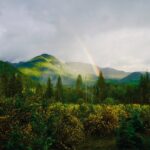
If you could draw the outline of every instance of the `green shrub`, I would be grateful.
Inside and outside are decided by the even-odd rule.
[[[109,97],[104,100],[104,104],[111,105],[113,105],[117,103],[117,101],[110,97]]]
[[[24,137],[24,136],[21,130],[17,125],[16,127],[14,127],[10,133],[8,141],[7,141],[5,149],[8,150],[14,150],[12,149],[18,150],[22,150],[26,149],[26,146],[23,139]]]
[[[89,114],[94,112],[94,108],[93,105],[88,104],[84,103],[80,105],[79,108],[77,116],[82,120],[80,121],[84,121],[86,117],[87,118],[89,115]]]
[[[141,116],[145,129],[150,129],[150,106],[143,106],[141,114]]]
[[[79,119],[78,119],[74,116],[64,113],[66,114],[60,114],[59,116],[54,114],[51,115],[49,119],[49,133],[52,133],[53,131],[53,135],[55,138],[55,145],[56,149],[67,150],[71,150],[75,148],[79,143],[83,141],[84,137],[84,131],[83,126]]]
[[[113,134],[118,125],[118,117],[113,109],[109,107],[105,107],[105,109],[104,107],[101,113],[91,114],[89,116],[85,122],[84,125],[85,125],[85,129],[87,133],[95,136],[104,136],[108,135]]]
[[[40,114],[35,114],[33,113],[31,124],[31,129],[32,127],[30,134],[30,138],[32,139],[31,146],[33,149],[48,150],[50,149],[54,141],[54,138],[52,132],[51,133],[47,132],[49,131],[47,118],[46,118]]]
[[[118,128],[117,137],[117,143],[118,149],[123,150],[142,150],[143,148],[143,140],[142,136],[138,133],[139,129],[141,129],[141,125],[140,121],[136,118],[138,117],[133,116],[133,118],[125,118],[123,117],[120,122],[120,127]],[[136,124],[134,123],[137,123],[137,127],[135,126]]]

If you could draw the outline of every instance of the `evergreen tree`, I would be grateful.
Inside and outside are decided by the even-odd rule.
[[[16,75],[15,78],[15,93],[14,94],[18,96],[22,96],[23,88],[23,86],[22,79],[20,75]]]
[[[101,71],[100,73],[95,87],[96,92],[95,90],[96,97],[97,99],[103,101],[106,97],[106,85],[105,80]]]
[[[6,96],[9,97],[14,97],[16,93],[16,78],[14,73],[12,76],[11,75],[8,81],[8,84]]]
[[[14,74],[11,76],[10,77],[7,84],[5,85],[6,87],[5,86],[6,90],[6,95],[5,93],[6,97],[7,97],[22,96],[23,86],[21,76],[16,74]]]
[[[80,75],[78,75],[76,82],[76,87],[75,91],[76,95],[75,93],[76,99],[76,100],[80,100],[78,99],[83,98],[83,85],[82,76]]]
[[[0,75],[0,96],[4,95],[3,94],[2,89],[2,79]]]
[[[83,85],[82,76],[80,75],[78,75],[76,82],[76,90],[78,90],[78,91],[82,89]]]
[[[148,72],[146,73],[145,74],[141,76],[139,86],[141,101],[141,103],[149,103],[150,101],[150,76]]]
[[[59,75],[56,85],[56,90],[55,94],[56,100],[61,101],[63,100],[63,86],[62,81],[60,76]]]
[[[45,98],[52,98],[53,94],[53,86],[50,78],[48,78],[46,90],[45,94]]]
[[[0,85],[1,93],[0,94],[4,96],[7,96],[8,90],[8,76],[6,74],[2,74],[0,78]]]
[[[37,97],[42,97],[43,95],[43,89],[40,83],[36,86],[36,90],[35,93]]]

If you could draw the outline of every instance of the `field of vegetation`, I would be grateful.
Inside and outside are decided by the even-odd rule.
[[[54,103],[47,105],[46,101],[40,105],[37,103],[31,103],[31,100],[25,101],[22,99],[1,99],[0,112],[0,120],[1,124],[0,129],[0,135],[1,143],[0,149],[7,149],[11,150],[14,149],[21,150],[25,149],[29,150],[34,149],[46,150],[51,149],[69,150],[76,149],[94,149],[92,150],[101,149],[107,150],[112,149],[150,149],[150,106],[148,105],[131,104],[126,105],[122,104],[116,105],[102,105],[84,104],[86,103],[78,104],[70,104]]]
[[[39,83],[35,83],[20,74],[13,73],[8,75],[4,74],[0,74],[0,149],[4,150],[81,150],[87,149],[88,150],[117,150],[115,149],[124,150],[150,150],[150,104],[149,106],[150,98],[150,80],[148,74],[143,75],[137,85],[123,85],[108,83],[106,83],[102,73],[101,72],[94,86],[88,86],[82,81],[82,77],[80,74],[77,78],[75,87],[68,87],[64,86],[60,76],[58,78],[56,85],[54,86],[49,78],[46,85],[42,85]]]

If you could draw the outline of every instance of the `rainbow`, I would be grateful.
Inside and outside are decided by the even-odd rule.
[[[89,61],[92,66],[94,72],[96,76],[98,76],[100,71],[93,58],[89,48],[87,48],[85,44],[84,44],[80,38],[77,38],[84,51],[84,52],[87,57]]]
[[[66,23],[66,27],[67,25],[69,32],[70,30],[70,34],[71,32],[73,36],[74,34],[74,36],[77,41],[78,42],[79,42],[82,47],[84,51],[84,52],[88,59],[90,64],[92,65],[93,71],[94,71],[95,75],[99,76],[99,73],[100,71],[94,60],[90,51],[86,46],[83,41],[83,39],[82,41],[80,36],[78,36],[78,34],[73,31],[75,31],[72,27],[71,29],[71,25],[67,23],[69,22],[64,19],[66,18],[63,18],[63,20],[64,22],[62,23]]]

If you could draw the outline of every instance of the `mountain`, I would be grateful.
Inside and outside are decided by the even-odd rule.
[[[21,76],[23,84],[28,87],[29,84],[31,86],[29,87],[34,87],[37,83],[27,76],[22,73],[20,72],[22,71],[18,71],[20,70],[15,67],[15,66],[8,62],[0,61],[0,75],[3,75],[4,74],[10,77],[11,76],[15,74],[17,74]]]
[[[64,84],[69,84],[69,85],[74,83],[76,78],[77,78],[77,75],[80,74],[83,76],[83,80],[87,80],[85,81],[92,83],[97,79],[97,75],[96,77],[93,67],[93,65],[85,63],[75,62],[69,62],[65,63],[60,61],[60,60],[55,57],[51,55],[46,54],[42,54],[42,55],[37,56],[28,61],[14,64],[13,65],[20,70],[20,72],[37,81],[43,82],[44,83],[46,82],[48,77],[51,77],[53,83],[56,83],[57,77],[60,75],[62,78]],[[95,66],[97,69],[103,72],[105,78],[108,79],[115,79],[119,80],[119,79],[123,78],[129,74],[129,73],[122,71],[116,70],[112,68],[100,68],[97,66]]]
[[[67,70],[69,70],[69,71],[74,73],[75,74],[83,74],[81,75],[86,76],[87,74],[90,75],[91,73],[91,76],[95,76],[94,70],[93,69],[93,65],[85,63],[77,62],[69,62],[71,63],[66,63]],[[127,72],[122,71],[111,68],[101,68],[97,66],[95,66],[98,70],[103,72],[104,77],[107,79],[121,79],[127,76],[128,75],[130,74]]]
[[[0,75],[3,74],[11,75],[17,73],[17,74],[21,74],[21,72],[19,70],[9,63],[8,62],[0,61]]]
[[[119,81],[122,83],[137,83],[140,79],[140,78],[143,73],[141,72],[134,72],[130,74],[124,78]]]
[[[53,83],[56,83],[57,77],[60,75],[62,78],[64,84],[69,85],[74,84],[78,74],[81,74],[84,80],[90,84],[94,83],[97,78],[97,76],[96,76],[92,65],[87,63],[75,62],[68,62],[66,63],[62,62],[54,56],[46,54],[42,54],[42,55],[37,56],[28,61],[12,64],[8,62],[0,61],[0,74],[6,74],[10,75],[16,73],[20,74],[23,76],[24,80],[28,80],[30,78],[34,80],[35,81],[39,81],[43,83],[45,83],[46,82],[48,77],[51,77]],[[132,84],[138,83],[138,82],[140,78],[143,73],[141,72],[135,72],[131,73],[118,70],[111,68],[101,68],[97,66],[95,66],[98,70],[102,71],[104,76],[107,80],[108,82],[119,83],[134,83]]]
[[[100,70],[102,71],[105,78],[108,79],[121,79],[125,77],[131,73],[123,71],[122,71],[111,68],[101,68]]]
[[[71,74],[65,70],[65,64],[59,60],[55,57],[51,55],[45,54],[41,54],[43,55],[37,56],[26,62],[21,62],[17,64],[14,64],[14,66],[18,68],[22,73],[28,76],[37,81],[46,82],[48,77],[51,77],[52,81],[55,82],[56,82],[58,76],[60,75],[62,78],[65,84],[71,84],[71,83],[73,80],[73,78]]]

